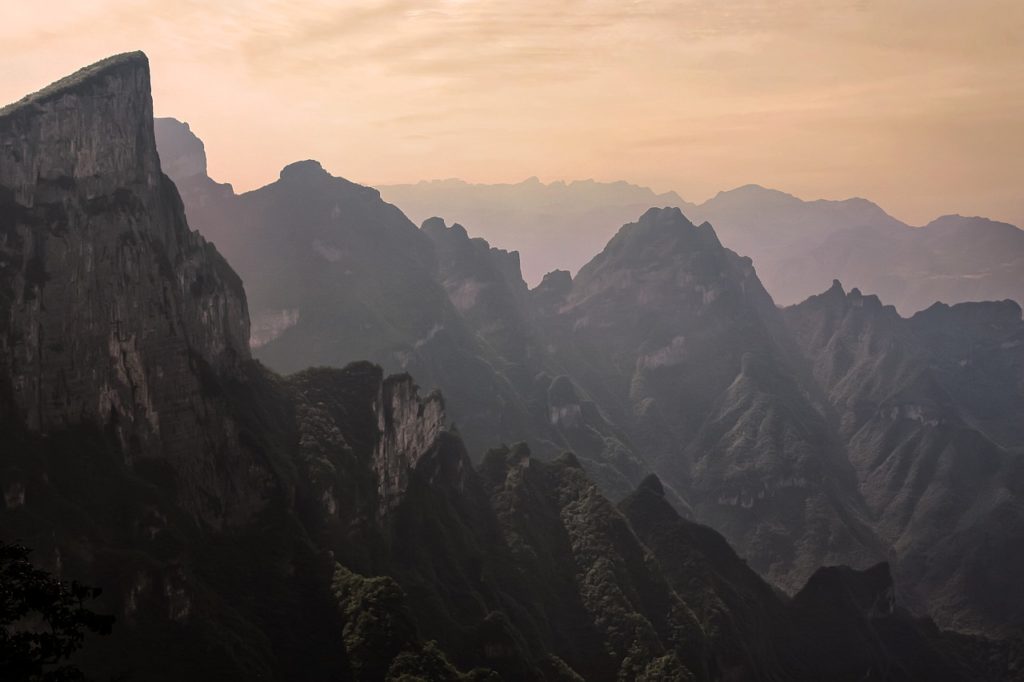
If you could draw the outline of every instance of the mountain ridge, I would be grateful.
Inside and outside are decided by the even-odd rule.
[[[945,633],[892,606],[889,570],[823,569],[788,603],[748,570],[715,533],[680,519],[664,497],[668,487],[649,475],[621,509],[601,494],[572,454],[540,462],[523,446],[495,448],[475,470],[460,436],[448,424],[443,399],[421,393],[412,378],[364,361],[276,376],[227,342],[248,327],[245,292],[215,249],[190,230],[178,194],[162,174],[153,185],[143,170],[158,160],[149,100],[148,71],[143,64],[133,78],[109,84],[112,121],[143,130],[140,153],[126,155],[102,127],[84,126],[21,141],[30,148],[65,147],[79,135],[101,154],[89,182],[25,185],[20,197],[45,197],[48,203],[18,201],[2,178],[3,257],[13,264],[0,280],[0,320],[20,322],[0,340],[32,345],[37,321],[62,329],[69,349],[47,348],[47,353],[79,353],[82,376],[123,372],[150,378],[161,420],[153,428],[190,446],[192,470],[151,439],[142,384],[125,378],[125,403],[33,425],[0,391],[4,531],[31,540],[51,570],[105,586],[104,605],[120,618],[112,638],[89,641],[78,662],[94,674],[152,679],[400,679],[419,675],[441,680],[539,679],[544,680],[615,679],[865,679],[921,679],[940,669],[951,679],[999,679],[998,667],[1020,671],[1009,644]],[[49,365],[24,363],[18,352],[4,352],[3,384],[42,384],[58,406],[70,396],[104,399],[104,388],[49,378]],[[190,487],[227,473],[241,476],[199,498],[208,505],[250,502],[226,524],[196,511]],[[94,269],[121,288],[99,298],[81,286],[55,292],[71,276]],[[343,185],[327,178],[328,202],[312,194],[305,229],[317,230]],[[78,121],[103,118],[105,104],[62,98]],[[111,350],[106,334],[123,330],[160,343]],[[834,631],[859,633],[838,655],[816,655]],[[710,263],[722,258],[755,279],[748,261],[707,242]],[[136,160],[135,183],[124,187],[114,169],[119,158]],[[221,324],[191,326],[192,316],[206,323],[224,300],[235,301]],[[164,415],[202,419],[200,432],[175,429]],[[402,223],[394,231],[425,245],[428,237]],[[762,629],[729,628],[757,612]],[[697,303],[702,307],[745,293],[734,289]],[[568,377],[548,389],[562,397],[574,387]],[[198,401],[186,409],[162,409],[181,397]],[[35,241],[56,230],[60,237],[41,250]],[[358,245],[362,226],[349,224],[349,243]],[[434,264],[429,255],[415,253],[405,263]],[[228,438],[225,448],[203,436],[207,431]],[[658,529],[669,530],[668,541],[655,543]],[[58,204],[64,212],[37,218]],[[0,154],[10,148],[0,130]]]

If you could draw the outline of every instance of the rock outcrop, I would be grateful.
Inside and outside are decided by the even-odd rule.
[[[108,426],[116,433],[125,459],[160,456],[175,470],[182,503],[206,521],[214,524],[248,514],[261,504],[266,473],[242,465],[235,433],[219,424],[226,407],[209,391],[213,376],[234,374],[249,357],[246,303],[240,280],[211,246],[187,227],[177,189],[161,171],[153,133],[148,67],[144,54],[134,53],[107,59],[2,110],[0,117],[0,220],[2,227],[0,254],[0,348],[6,385],[20,418],[36,433],[90,422]]]
[[[4,153],[2,320],[0,468],[4,490],[0,529],[36,546],[39,560],[65,578],[81,578],[105,588],[103,607],[119,616],[114,636],[89,641],[79,663],[94,676],[155,680],[366,679],[521,680],[722,679],[763,662],[777,679],[823,679],[844,659],[835,680],[898,667],[906,680],[928,667],[976,672],[974,679],[1005,679],[1015,660],[1007,646],[975,638],[956,639],[900,615],[897,607],[877,613],[844,581],[815,582],[811,604],[843,603],[823,632],[864,632],[842,659],[795,661],[782,654],[798,646],[835,644],[814,639],[818,608],[803,609],[776,636],[761,625],[728,627],[758,613],[772,624],[781,604],[712,531],[682,521],[665,500],[666,488],[650,477],[620,509],[604,497],[572,454],[549,463],[533,460],[523,446],[493,451],[477,473],[458,434],[447,427],[440,397],[420,397],[409,375],[390,377],[372,363],[306,370],[284,379],[263,369],[245,353],[245,299],[234,276],[212,249],[186,227],[173,186],[154,167],[145,57],[130,54],[100,64],[0,115],[0,153]],[[16,165],[30,158],[37,168],[68,168],[39,150],[95,149],[95,163],[53,184]],[[281,180],[316,198],[324,187],[365,194],[305,162],[286,171]],[[548,394],[574,425],[594,408],[564,376],[547,382]],[[100,135],[108,123],[92,121],[97,140],[76,123],[92,120],[91,106],[103,106],[137,146]],[[356,226],[332,245],[341,263],[358,264],[343,248],[381,238]],[[759,373],[754,360],[741,359],[743,376]],[[324,206],[310,201],[311,214],[322,217]],[[430,256],[409,253],[405,265]],[[795,629],[808,638],[785,639]]]

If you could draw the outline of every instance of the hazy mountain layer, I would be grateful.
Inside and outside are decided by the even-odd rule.
[[[283,380],[261,368],[234,344],[246,325],[245,301],[229,268],[188,228],[173,189],[160,174],[151,133],[147,61],[140,53],[113,58],[54,86],[22,108],[0,113],[0,147],[4,152],[2,223],[10,274],[0,287],[5,333],[0,469],[5,487],[0,529],[37,547],[36,559],[63,576],[85,579],[106,588],[103,605],[119,616],[113,637],[88,642],[80,662],[91,674],[145,679],[434,680],[1005,679],[1018,660],[1009,645],[944,633],[894,607],[888,568],[821,570],[791,603],[777,596],[711,531],[679,519],[652,477],[618,509],[601,496],[571,455],[550,463],[534,462],[523,447],[491,451],[477,472],[447,421],[441,396],[420,397],[409,375],[386,376],[372,363],[303,371]],[[55,376],[48,361],[19,358],[40,328],[59,328],[75,362]],[[94,270],[119,286],[100,298],[74,283]],[[74,166],[64,150],[85,148],[97,165]],[[19,393],[26,384],[46,398],[46,410],[26,403]],[[105,338],[110,330],[129,333],[131,352]],[[188,438],[189,460],[166,444]],[[44,308],[54,286],[66,299]],[[130,131],[123,145],[109,130]],[[90,377],[119,377],[97,386]]]
[[[544,313],[522,280],[517,258],[438,220],[428,220],[420,232],[372,191],[330,176],[310,161],[286,167],[279,182],[220,205],[211,215],[231,220],[234,230],[218,242],[243,274],[255,320],[268,312],[293,311],[294,323],[268,342],[254,333],[256,355],[284,372],[308,363],[339,366],[364,356],[394,370],[408,369],[445,393],[457,425],[478,454],[490,439],[531,441],[548,458],[564,448],[574,450],[608,494],[623,496],[652,469],[661,472],[678,506],[722,531],[764,575],[794,591],[823,563],[873,564],[887,555],[866,523],[853,472],[810,395],[811,377],[792,377],[801,362],[778,313],[748,262],[723,248],[709,225],[694,227],[676,210],[648,211],[639,223],[625,227]],[[201,231],[206,211],[195,209]],[[229,231],[219,224],[207,230],[213,234]]]
[[[552,351],[568,368],[569,374],[630,434],[654,469],[693,506],[696,518],[723,532],[760,573],[793,590],[823,563],[873,563],[886,554],[869,529],[846,455],[815,402],[815,387],[790,341],[779,313],[758,280],[749,260],[723,248],[710,225],[693,226],[678,209],[651,209],[637,222],[624,226],[603,251],[581,270],[560,304],[544,321]]]
[[[711,225],[694,226],[678,210],[658,209],[623,228],[574,280],[567,271],[554,271],[530,291],[519,274],[518,253],[494,248],[459,225],[432,218],[422,226],[430,245],[407,229],[394,248],[434,258],[428,276],[441,288],[476,350],[526,417],[513,425],[490,405],[457,398],[466,375],[456,358],[430,378],[448,394],[450,410],[464,434],[485,434],[469,440],[475,457],[489,434],[500,433],[505,441],[526,439],[545,460],[564,448],[573,451],[603,490],[618,500],[650,471],[657,471],[675,508],[719,530],[759,572],[794,593],[822,563],[850,563],[864,568],[886,557],[896,561],[897,586],[916,610],[936,612],[944,624],[998,631],[1017,628],[1018,597],[989,604],[996,591],[964,588],[965,563],[958,551],[979,542],[1002,515],[1015,519],[1019,496],[1013,474],[955,487],[930,482],[929,466],[916,477],[873,470],[895,445],[871,429],[855,439],[845,407],[829,397],[835,391],[802,337],[798,343],[761,283],[752,263],[723,247]],[[948,345],[941,384],[913,378],[919,398],[940,401],[944,391],[961,394],[965,424],[985,424],[985,448],[1019,450],[1022,440],[1016,416],[1022,403],[1013,380],[1020,372],[1008,354],[990,352],[1016,339],[985,330],[1002,323],[998,305],[991,314],[970,314],[948,326],[936,321],[928,326],[941,336],[933,343]],[[879,221],[909,233],[869,202],[804,202],[778,192],[749,187],[720,195],[703,206],[733,224],[761,208],[765,231],[797,242],[821,220],[832,225]],[[872,387],[900,380],[899,365],[889,361],[864,367],[861,381]],[[933,444],[924,449],[904,448],[903,468],[947,457]],[[947,544],[937,534],[962,512],[966,525],[961,539]],[[982,375],[959,364],[975,345],[994,361],[979,364]],[[358,285],[367,291],[391,285],[380,281],[379,267],[362,271]],[[1021,533],[1015,521],[998,526],[999,542],[1013,545]],[[358,261],[380,262],[372,250],[344,236]],[[403,301],[419,301],[429,283],[414,288],[389,290]],[[287,351],[300,360],[310,339],[297,336]],[[396,335],[397,343],[413,346],[419,337],[406,330]],[[305,307],[315,317],[331,310],[328,303]],[[283,246],[263,251],[269,269]],[[282,215],[272,229],[288,235],[288,220]],[[919,319],[941,319],[945,308],[937,307]],[[997,490],[993,504],[972,501]],[[392,210],[378,202],[374,211]],[[630,197],[635,190],[616,186]]]
[[[383,186],[379,188],[384,199],[395,204],[417,222],[439,215],[472,227],[475,233],[497,247],[520,252],[523,257],[523,276],[534,287],[547,272],[557,269],[567,269],[575,273],[620,227],[653,206],[693,207],[673,192],[658,194],[648,188],[621,182],[609,183],[586,181],[542,183],[535,177],[518,184],[478,185],[456,180],[425,181],[416,184]]]
[[[436,213],[468,225],[493,244],[520,251],[527,281],[535,285],[548,270],[565,269],[575,273],[621,226],[652,207],[680,207],[693,222],[711,221],[725,246],[752,258],[761,279],[777,303],[794,304],[825,289],[836,276],[850,285],[874,291],[907,316],[938,301],[953,303],[975,300],[1024,299],[1024,230],[980,218],[943,217],[922,228],[911,228],[866,199],[804,201],[786,193],[750,185],[723,192],[700,204],[686,202],[673,192],[657,194],[647,188],[621,183],[576,182],[543,184],[533,179],[514,185],[480,185],[451,180],[380,187],[383,196],[418,221]]]
[[[253,321],[253,354],[279,372],[292,372],[309,365],[340,366],[366,358],[391,371],[408,371],[426,386],[441,389],[462,436],[476,459],[493,443],[526,441],[547,458],[572,448],[605,489],[623,496],[648,472],[622,434],[585,402],[555,367],[545,362],[543,347],[533,325],[526,286],[520,273],[517,254],[494,249],[481,240],[472,240],[460,226],[447,227],[438,219],[419,230],[395,207],[382,201],[377,191],[329,175],[316,161],[301,161],[285,168],[278,183],[238,196],[207,179],[187,174],[181,185],[192,225],[215,241],[244,279]],[[158,140],[173,145],[168,154],[177,159],[194,158],[193,164],[175,164],[190,170],[202,166],[201,144],[183,125],[172,119],[157,119]]]

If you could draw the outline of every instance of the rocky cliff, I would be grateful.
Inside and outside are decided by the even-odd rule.
[[[42,159],[39,149],[96,149],[95,173],[51,186],[19,167],[4,176],[4,351],[0,462],[4,496],[0,529],[37,547],[37,560],[65,578],[82,578],[106,589],[101,607],[118,615],[114,637],[88,642],[79,663],[94,675],[146,679],[430,680],[737,679],[736,671],[770,670],[776,679],[820,679],[841,660],[853,661],[836,679],[899,666],[908,675],[941,666],[955,679],[1003,679],[1016,662],[1007,646],[974,638],[954,639],[869,596],[892,591],[873,571],[861,590],[856,577],[815,582],[809,607],[792,612],[710,531],[681,520],[665,500],[663,486],[651,478],[619,509],[606,499],[571,454],[549,463],[532,460],[524,447],[495,449],[476,472],[437,395],[421,398],[409,376],[390,377],[372,363],[306,370],[282,379],[246,357],[244,299],[230,270],[185,224],[172,186],[158,174],[149,182],[153,159],[145,57],[130,54],[102,63],[2,114],[0,130],[39,131],[33,141],[5,131],[0,148],[24,147],[9,159]],[[136,131],[138,169],[115,173],[126,146],[70,125],[43,127],[52,111],[63,121],[90,120],[92,105],[106,106],[122,130]],[[784,653],[833,642],[814,638],[820,603],[843,603],[825,632],[862,632],[843,659],[790,659]],[[282,177],[283,182],[339,184],[308,163]],[[555,380],[551,389],[563,408],[581,399],[566,382]],[[778,635],[761,626],[731,627],[754,613],[778,625]],[[102,273],[112,290],[95,289],[92,273]],[[351,240],[369,237],[352,227]]]
[[[158,456],[175,470],[181,502],[206,521],[214,524],[250,513],[262,495],[266,473],[240,466],[240,446],[231,430],[217,423],[226,409],[209,391],[210,376],[235,373],[248,356],[248,319],[242,283],[204,238],[189,230],[175,186],[161,173],[153,132],[146,56],[136,53],[107,59],[3,110],[0,114],[0,214],[2,218],[0,340],[6,386],[20,418],[36,432],[93,422],[115,431],[126,460]],[[216,458],[203,457],[205,450],[218,453]]]

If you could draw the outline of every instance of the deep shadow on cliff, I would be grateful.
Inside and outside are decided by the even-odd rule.
[[[1006,679],[1019,674],[1011,645],[944,633],[895,606],[887,567],[821,569],[792,600],[777,596],[713,531],[679,518],[652,477],[618,507],[604,497],[572,454],[541,463],[520,446],[496,448],[475,469],[438,393],[420,396],[413,379],[362,361],[339,369],[313,368],[282,378],[248,357],[246,300],[240,282],[215,249],[188,228],[175,186],[162,174],[153,138],[148,62],[140,52],[108,59],[0,113],[0,321],[0,429],[3,533],[33,546],[52,570],[105,588],[105,606],[120,618],[113,637],[88,642],[79,662],[90,674],[140,679],[451,680]]]

